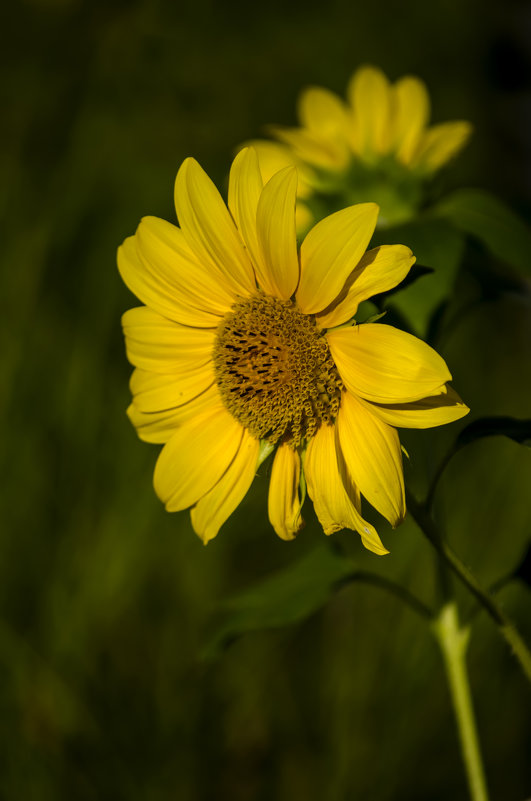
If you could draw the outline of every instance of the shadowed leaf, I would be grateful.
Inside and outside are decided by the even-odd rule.
[[[521,562],[531,539],[531,506],[529,502],[529,488],[531,484],[531,450],[504,436],[490,436],[471,443],[456,454],[443,473],[435,495],[434,509],[436,517],[450,543],[483,583],[491,583],[514,572]]]
[[[232,640],[245,632],[286,626],[305,619],[324,605],[337,585],[355,570],[355,564],[323,544],[297,562],[271,576],[224,604],[225,616],[201,653],[205,660],[214,658],[221,649]]]
[[[480,240],[495,257],[510,264],[527,275],[531,275],[531,230],[512,210],[496,197],[482,190],[462,189],[444,199],[437,207],[437,212],[449,220],[460,230]]]
[[[417,260],[411,271],[412,281],[403,281],[386,301],[385,305],[398,310],[407,320],[414,334],[424,337],[427,332],[430,319],[439,306],[451,295],[458,268],[462,257],[464,240],[462,234],[444,220],[422,219],[417,221],[377,232],[375,245],[399,242],[411,248]]]

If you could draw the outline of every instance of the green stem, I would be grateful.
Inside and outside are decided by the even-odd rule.
[[[462,753],[472,801],[488,801],[488,797],[473,708],[466,666],[466,653],[469,637],[469,628],[460,629],[456,604],[452,602],[443,606],[432,627],[441,648],[458,729]]]
[[[341,580],[341,584],[352,582],[359,582],[378,587],[398,598],[420,616],[429,621],[433,620],[434,614],[421,600],[400,585],[382,576],[365,571],[356,571]]]
[[[482,587],[474,575],[447,544],[427,510],[425,506],[417,502],[415,498],[408,493],[407,500],[408,509],[425,535],[446,563],[475,597],[497,626],[501,634],[509,645],[520,664],[525,675],[531,682],[531,652],[514,625],[489,592]]]

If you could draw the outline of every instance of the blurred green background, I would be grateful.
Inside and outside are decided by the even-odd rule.
[[[185,156],[194,155],[221,187],[236,144],[261,134],[266,123],[293,124],[296,95],[308,83],[342,92],[351,73],[360,63],[376,63],[394,80],[409,71],[423,76],[431,90],[435,120],[470,118],[477,132],[467,150],[447,173],[446,186],[475,185],[495,190],[526,216],[531,204],[529,15],[524,5],[441,0],[365,3],[343,0],[256,4],[208,1],[26,0],[5,8],[2,29],[2,246],[0,418],[3,422],[0,547],[0,798],[6,801],[172,800],[459,801],[468,797],[441,661],[426,625],[406,608],[371,586],[347,584],[320,610],[292,627],[248,633],[207,661],[200,659],[226,598],[304,557],[324,539],[308,508],[307,527],[291,545],[276,539],[266,517],[267,464],[245,502],[206,549],[192,531],[187,514],[168,515],[153,494],[151,479],[158,448],[140,442],[125,417],[130,369],[125,359],[119,315],[137,302],[120,282],[115,265],[116,248],[146,213],[174,220],[172,194],[175,172]],[[445,311],[447,323],[437,342],[473,415],[506,414],[529,418],[529,347],[531,332],[529,295],[505,277],[504,264],[491,264],[496,280],[481,281],[484,252],[470,245],[472,271]],[[531,795],[529,690],[515,661],[484,615],[476,616],[469,662],[492,799],[522,801]],[[529,533],[529,466],[515,443],[495,438],[476,445],[484,473],[467,484],[468,512],[460,514],[461,479],[449,476],[444,487],[454,518],[466,516],[464,554],[490,582],[491,568],[516,529],[519,538],[507,566],[515,568],[525,553],[522,531]],[[344,531],[334,541],[360,565],[408,584],[428,602],[433,602],[433,556],[413,524],[409,522],[395,532],[379,525],[391,555],[382,560],[363,551],[357,535]],[[531,633],[529,592],[521,574],[499,594],[529,639]],[[407,439],[413,470],[423,474],[422,463],[449,433],[423,432]]]

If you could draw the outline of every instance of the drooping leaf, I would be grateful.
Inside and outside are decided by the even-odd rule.
[[[337,584],[354,572],[355,566],[353,562],[337,553],[328,546],[323,545],[308,553],[304,558],[260,582],[224,604],[224,615],[203,651],[203,659],[212,659],[226,643],[246,632],[286,626],[303,620],[323,606],[327,601]]]
[[[436,208],[437,213],[449,220],[460,230],[480,240],[494,256],[516,268],[526,275],[531,275],[531,230],[518,215],[499,199],[486,191],[473,189],[461,189],[441,201]]]

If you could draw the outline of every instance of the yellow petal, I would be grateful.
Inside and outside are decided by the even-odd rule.
[[[204,309],[223,316],[234,300],[234,294],[229,283],[219,274],[214,274],[204,265],[200,263],[187,243],[182,231],[174,225],[160,218],[149,216],[142,219],[137,229],[136,235],[139,254],[157,275],[159,279],[165,281],[176,297],[183,303],[187,303],[199,309]]]
[[[199,261],[209,265],[215,274],[221,275],[236,294],[243,296],[247,296],[255,291],[255,281],[251,263],[232,219],[216,187],[197,162],[189,157],[181,165],[175,183],[175,205],[180,224],[184,235]]]
[[[315,511],[324,531],[328,535],[346,528],[358,531],[366,548],[378,554],[388,553],[373,526],[362,518],[359,509],[359,494],[353,486],[350,487],[350,498],[340,476],[335,438],[336,434],[334,426],[321,425],[316,434],[309,442],[304,461],[304,471],[308,489],[308,493],[314,504]]]
[[[229,208],[251,257],[259,283],[261,278],[265,271],[260,247],[258,242],[256,217],[258,204],[263,187],[263,183],[256,151],[251,148],[245,148],[237,154],[232,164],[229,178],[228,201]]]
[[[154,485],[156,493],[165,504],[167,511],[179,511],[193,505],[219,481],[233,460],[242,440],[243,428],[222,406],[218,406],[184,423],[173,435],[163,448],[157,461],[154,474]]]
[[[212,385],[215,379],[212,362],[190,369],[183,369],[178,373],[159,373],[136,368],[131,375],[130,386],[134,402],[139,410],[147,413],[173,409],[188,402],[202,393]]]
[[[295,224],[295,209],[297,182],[297,174],[295,168],[285,168],[271,178],[265,186],[259,199],[257,211],[257,228],[258,240],[262,256],[263,273],[259,278],[259,282],[266,293],[284,300],[289,299],[296,289],[299,278],[299,264],[298,260]]]
[[[254,149],[257,154],[263,183],[267,183],[275,173],[288,166],[297,166],[298,181],[297,186],[297,199],[304,198],[312,194],[312,171],[296,160],[288,147],[275,142],[264,140],[252,140],[246,144]],[[303,202],[298,202],[296,208],[296,230],[299,235],[305,234],[313,220],[313,215]]]
[[[380,419],[390,425],[398,427],[425,429],[453,422],[465,416],[470,411],[457,394],[450,386],[444,386],[439,394],[435,394],[410,403],[383,405],[366,402],[369,409]]]
[[[189,295],[181,291],[176,283],[168,281],[160,272],[159,263],[149,264],[139,253],[137,236],[132,236],[127,238],[118,250],[117,259],[119,271],[124,282],[133,293],[143,302],[163,316],[186,325],[208,328],[219,325],[220,315],[213,306],[208,310],[202,310],[190,303]],[[203,302],[203,307],[208,305],[208,295]],[[182,268],[181,261],[175,270]]]
[[[393,146],[398,160],[405,164],[409,164],[417,148],[429,119],[430,109],[429,95],[424,83],[416,77],[406,76],[399,80],[391,90],[391,102],[393,110],[392,119],[392,130]]]
[[[243,499],[251,485],[256,473],[260,443],[245,430],[237,453],[228,469],[214,487],[201,498],[191,511],[191,519],[194,530],[205,544],[217,535],[221,527]]]
[[[405,514],[405,497],[400,443],[396,430],[381,421],[350,393],[346,392],[343,396],[336,423],[340,449],[342,457],[339,462],[340,470],[344,483],[352,480],[367,500],[395,527],[401,522]]]
[[[220,401],[217,386],[213,385],[205,391],[187,403],[174,409],[148,413],[140,411],[134,402],[127,408],[127,415],[135,428],[140,439],[147,442],[160,444],[166,443],[183,423],[215,407],[219,407]]]
[[[441,386],[451,379],[446,363],[432,348],[418,338],[390,326],[379,324],[364,324],[330,331],[326,334],[332,356],[346,388],[351,392],[373,402],[388,404],[415,401],[438,392]]]
[[[299,162],[294,156],[291,150],[286,146],[276,142],[265,140],[252,140],[247,142],[247,146],[253,148],[258,156],[259,166],[262,178],[263,184],[266,184],[274,174],[286,167],[292,166],[296,166],[298,175],[297,194],[298,197],[307,197],[311,192],[311,182],[312,170]]]
[[[357,70],[352,77],[347,88],[347,96],[352,107],[355,129],[355,141],[356,151],[361,155],[379,154],[387,152],[389,143],[390,107],[390,92],[389,83],[382,71],[374,67],[366,66]]]
[[[298,103],[298,113],[301,124],[323,137],[334,136],[343,136],[346,142],[350,121],[350,117],[346,105],[337,95],[326,89],[318,87],[309,87],[301,93]]]
[[[212,350],[215,338],[216,329],[195,328],[183,325],[167,319],[148,307],[144,306],[128,310],[122,317],[128,359],[133,365],[148,370],[167,373],[180,370],[183,366],[199,366],[209,361],[212,357]]]
[[[337,170],[344,168],[348,163],[350,157],[349,150],[346,142],[333,138],[321,136],[310,130],[301,128],[289,128],[274,127],[270,129],[272,134],[291,149],[296,159],[316,167],[321,167],[326,169]]]
[[[355,269],[350,275],[338,296],[327,309],[317,315],[318,324],[322,328],[328,328],[340,325],[353,318],[357,311],[359,303],[379,293],[389,290],[401,282],[405,277],[416,260],[410,249],[402,245],[384,245],[368,251],[364,254]]]
[[[373,234],[379,210],[375,203],[361,203],[339,211],[318,222],[310,231],[302,243],[300,256],[301,262],[301,278],[297,294],[297,301],[303,312],[310,314],[323,310],[338,296],[348,278],[360,260]]]
[[[285,540],[292,540],[303,526],[304,522],[301,515],[300,482],[300,458],[298,453],[286,444],[278,446],[273,463],[269,489],[268,505],[269,519],[278,536]]]
[[[416,153],[411,162],[411,166],[417,166],[427,172],[432,172],[438,169],[451,159],[464,147],[472,132],[472,125],[465,121],[455,121],[441,124],[433,127],[428,130],[420,143]]]

